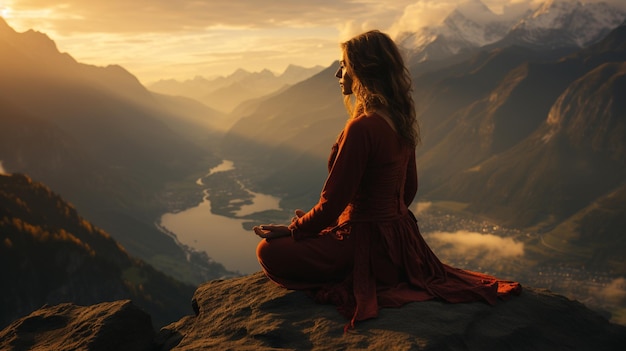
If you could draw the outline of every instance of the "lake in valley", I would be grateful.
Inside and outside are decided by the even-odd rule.
[[[196,250],[206,252],[213,260],[222,264],[226,269],[244,274],[260,271],[260,267],[256,257],[256,246],[261,239],[250,230],[245,230],[242,226],[244,219],[216,215],[211,212],[211,203],[208,197],[208,190],[205,190],[204,200],[197,206],[175,213],[168,213],[162,216],[160,225],[169,231],[175,234],[179,242]],[[279,203],[280,199],[269,195],[246,191],[253,195],[253,204],[243,206],[235,215],[242,216],[265,210],[280,209]],[[226,160],[219,165],[211,169],[206,176],[219,172],[226,172],[234,169],[233,162]],[[197,179],[196,184],[203,186],[202,179]]]

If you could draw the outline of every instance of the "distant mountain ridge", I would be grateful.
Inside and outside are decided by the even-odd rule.
[[[242,102],[268,95],[308,78],[322,70],[321,66],[306,68],[291,64],[282,73],[276,74],[266,69],[258,72],[250,72],[240,68],[228,76],[221,76],[214,78],[206,78],[198,76],[191,80],[179,81],[171,79],[158,81],[148,85],[149,90],[164,94],[184,96],[195,99],[211,107],[226,113],[230,112]]]

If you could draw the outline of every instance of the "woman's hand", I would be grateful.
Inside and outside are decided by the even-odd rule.
[[[292,223],[294,222],[304,215],[305,213],[304,211],[300,209],[296,209],[295,211],[295,215],[292,219],[291,221]]]
[[[253,227],[255,234],[262,238],[270,239],[287,236],[291,236],[291,231],[287,226],[281,225],[275,225],[272,224],[268,225],[261,225]]]
[[[255,234],[262,238],[269,239],[281,237],[286,236],[291,236],[291,231],[288,226],[282,225],[278,225],[270,224],[268,225],[261,225],[253,227]],[[291,221],[292,223],[305,214],[304,210],[297,209],[294,216]]]

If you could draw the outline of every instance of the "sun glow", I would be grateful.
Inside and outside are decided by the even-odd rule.
[[[11,17],[12,9],[7,6],[4,6],[0,7],[0,17],[5,18],[5,19]]]

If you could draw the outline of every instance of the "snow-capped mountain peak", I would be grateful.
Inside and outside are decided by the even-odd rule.
[[[613,29],[623,23],[626,18],[626,11],[602,2],[591,2],[583,3],[577,0],[547,0],[535,9],[517,13],[517,17],[509,15],[505,16],[493,13],[481,0],[472,0],[463,2],[451,11],[443,21],[438,25],[402,31],[395,39],[410,53],[411,58],[419,61],[441,59],[455,54],[464,49],[476,48],[497,42],[503,45],[518,45],[542,48],[585,47],[601,39]]]
[[[511,35],[524,43],[536,46],[556,45],[585,47],[600,39],[612,29],[621,24],[626,17],[626,12],[602,2],[596,3],[582,3],[578,1],[564,0],[549,0],[544,3],[529,16],[523,19],[512,28]]]
[[[494,42],[502,38],[504,32],[514,24],[516,20],[505,19],[491,11],[481,0],[474,0],[462,3],[446,17],[439,32],[443,35],[454,41],[461,41],[476,46],[483,46]]]
[[[536,27],[547,28],[552,28],[568,16],[574,11],[580,11],[582,5],[579,1],[555,0],[548,0],[539,7],[529,18],[522,21],[523,22],[528,22],[533,23]]]
[[[405,31],[399,34],[396,39],[406,49],[416,55],[422,55],[424,59],[436,59],[455,54],[464,49],[483,46],[494,42],[502,38],[508,30],[519,18],[505,18],[494,13],[480,0],[470,0],[461,3],[448,14],[440,25],[419,28],[415,31]]]

